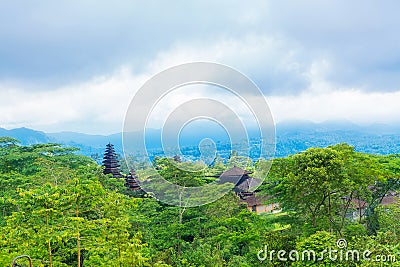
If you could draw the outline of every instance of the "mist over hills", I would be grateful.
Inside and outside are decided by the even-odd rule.
[[[328,121],[320,123],[315,123],[308,121],[285,121],[276,125],[276,137],[277,141],[275,157],[283,157],[303,151],[311,147],[326,147],[326,146],[345,142],[354,146],[357,151],[378,154],[391,154],[400,153],[400,126],[383,124],[376,124],[365,126],[361,126],[348,121]],[[96,158],[102,157],[105,146],[109,142],[115,145],[117,153],[122,153],[122,133],[118,133],[110,135],[94,135],[70,132],[46,133],[26,128],[20,128],[8,130],[0,128],[0,136],[9,136],[20,140],[22,145],[28,145],[42,143],[58,143],[67,146],[71,146],[81,148],[78,153]],[[231,148],[228,134],[216,126],[210,125],[206,127],[182,130],[179,140],[179,144],[185,155],[195,155],[199,154],[198,145],[201,140],[207,137],[215,141],[217,147],[223,156],[225,157]],[[154,155],[161,153],[161,130],[153,129],[146,129],[146,148]],[[140,140],[141,133],[136,132],[126,133],[130,140]],[[256,140],[260,137],[258,131],[250,131],[248,133],[250,140]]]

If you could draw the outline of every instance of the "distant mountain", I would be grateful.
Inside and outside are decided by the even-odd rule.
[[[308,121],[285,121],[276,125],[276,135],[277,139],[276,150],[276,157],[282,157],[303,151],[308,148],[313,147],[326,147],[326,146],[345,142],[356,147],[357,151],[380,154],[387,154],[400,153],[400,126],[395,125],[377,124],[366,126],[360,126],[348,121],[328,121],[320,123],[315,123]],[[0,128],[0,136],[9,136],[20,140],[23,145],[26,145],[51,142],[80,148],[80,153],[84,155],[91,156],[95,158],[101,158],[106,144],[110,142],[114,145],[117,152],[122,154],[122,133],[118,133],[110,135],[94,135],[71,132],[46,133],[25,128],[21,128],[9,130]],[[186,151],[185,154],[199,154],[198,145],[201,140],[208,137],[215,141],[220,148],[227,151],[221,154],[227,155],[230,149],[229,142],[229,137],[225,131],[220,127],[215,125],[204,125],[201,127],[189,127],[182,129],[179,144],[181,148]],[[146,129],[146,146],[154,154],[161,152],[161,130],[153,129]],[[140,140],[141,133],[138,132],[126,133],[128,140],[133,140],[133,151],[138,145],[134,143]],[[258,131],[250,130],[248,135],[252,140],[256,140],[259,136]]]
[[[51,141],[58,143],[67,144],[76,144],[88,146],[95,148],[104,148],[106,144],[111,143],[115,145],[122,146],[121,139],[121,134],[105,135],[93,135],[74,132],[59,132],[57,133],[47,133],[47,135]]]
[[[400,153],[400,127],[396,126],[391,126],[383,124],[376,124],[368,126],[360,126],[348,121],[328,121],[320,123],[306,122],[285,122],[277,125],[277,134],[276,157],[283,157],[303,151],[311,147],[324,147],[340,143],[347,143],[355,147],[357,151],[375,154],[389,154]]]
[[[1,128],[0,129],[0,136],[6,136],[14,138],[20,140],[22,145],[27,145],[45,143],[51,142],[48,136],[43,132],[30,129],[26,128],[18,128],[9,130]]]

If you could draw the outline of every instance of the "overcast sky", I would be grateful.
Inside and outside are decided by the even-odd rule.
[[[107,134],[121,131],[125,112],[137,89],[148,79],[158,72],[177,64],[194,61],[213,61],[232,66],[254,80],[263,92],[270,106],[275,121],[298,119],[317,121],[344,119],[360,124],[400,123],[400,2],[396,0],[369,1],[321,0],[283,1],[145,1],[80,1],[62,0],[12,1],[0,0],[0,128],[28,127],[49,132],[70,131]]]

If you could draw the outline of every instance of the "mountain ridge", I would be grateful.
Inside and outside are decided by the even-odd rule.
[[[400,127],[396,125],[380,124],[374,124],[363,126],[347,121],[327,121],[319,123],[308,121],[284,121],[276,125],[276,156],[282,157],[302,151],[308,148],[317,146],[322,147],[339,143],[345,142],[356,147],[356,151],[380,154],[387,154],[400,153]],[[114,143],[117,152],[122,154],[122,132],[108,135],[94,134],[88,134],[68,131],[47,133],[23,127],[8,130],[0,127],[0,136],[9,136],[20,140],[22,145],[29,145],[43,143],[57,143],[67,146],[72,146],[80,148],[80,154],[91,156],[96,155],[97,157],[101,156],[107,143]],[[225,136],[221,133],[215,133],[214,128],[204,127],[205,130],[194,129],[187,131],[185,135],[179,141],[181,147],[197,147],[200,140],[210,135],[213,140],[220,143],[229,142],[229,136]],[[146,129],[146,144],[148,149],[161,150],[161,130],[155,129]],[[137,132],[128,133],[131,139],[139,138],[141,134]],[[257,139],[257,134],[253,131],[249,131],[250,138]]]

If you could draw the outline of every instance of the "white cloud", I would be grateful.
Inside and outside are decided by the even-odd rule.
[[[121,67],[109,75],[97,76],[87,81],[57,87],[52,90],[32,91],[25,85],[16,86],[0,85],[0,127],[13,128],[22,126],[47,131],[63,131],[67,130],[91,133],[111,133],[121,131],[125,112],[136,90],[148,79],[157,72],[177,64],[193,61],[214,61],[230,65],[255,80],[267,97],[274,117],[278,121],[289,119],[306,119],[316,121],[322,121],[332,119],[345,119],[360,123],[393,122],[400,118],[400,91],[388,92],[369,92],[360,87],[345,87],[331,77],[338,67],[331,55],[323,53],[315,55],[311,52],[305,54],[305,49],[300,43],[290,42],[282,37],[248,34],[243,38],[219,38],[212,43],[190,42],[176,42],[172,48],[159,52],[143,68],[142,72],[134,72],[130,66]],[[154,117],[160,121],[166,110],[183,101],[204,95],[197,92],[193,92],[179,95],[159,108]],[[226,98],[228,105],[241,108],[233,101]],[[245,118],[245,113],[242,109],[239,113]]]
[[[293,93],[297,88],[307,89],[307,80],[301,75],[317,58],[329,58],[333,68],[326,75],[342,87],[351,87],[373,91],[399,91],[400,78],[398,74],[400,58],[400,37],[398,27],[400,21],[398,1],[344,0],[329,1],[309,0],[254,1],[250,4],[244,1],[190,1],[181,2],[178,8],[168,2],[158,1],[122,1],[99,4],[95,1],[55,1],[43,0],[40,5],[6,1],[0,10],[0,79],[21,82],[38,82],[46,86],[74,82],[102,73],[108,73],[122,65],[131,65],[136,72],[146,68],[147,62],[162,62],[165,57],[168,64],[153,65],[158,71],[170,63],[170,57],[176,50],[174,61],[178,63],[187,60],[217,60],[242,70],[261,84],[269,85],[277,94],[280,86],[280,93]]]
[[[170,114],[181,107],[186,104],[193,105],[199,104],[195,100],[210,100],[207,106],[196,106],[192,111],[200,109],[205,112],[197,115],[200,116],[206,116],[205,114],[211,114],[211,119],[215,119],[224,125],[233,122],[235,118],[241,118],[243,125],[250,127],[256,124],[255,119],[245,102],[236,95],[227,90],[212,85],[196,84],[192,84],[174,90],[162,98],[157,104],[149,115],[149,123],[147,127],[152,128],[159,128],[163,126],[167,119],[177,121],[181,121],[188,114]],[[207,101],[201,102],[206,103]]]
[[[30,91],[23,88],[0,88],[0,126],[5,128],[26,127],[48,131],[72,131],[96,133],[106,133],[117,132],[121,130],[123,118],[125,112],[130,101],[137,89],[149,77],[144,74],[135,76],[126,68],[122,68],[111,75],[107,76],[97,77],[89,81],[78,84],[65,86],[49,91]]]
[[[247,75],[259,85],[263,92],[270,94],[289,94],[299,92],[307,88],[309,84],[309,68],[313,61],[313,57],[305,57],[303,54],[303,47],[299,44],[295,42],[290,42],[284,38],[273,36],[248,34],[239,38],[222,38],[216,39],[213,43],[197,41],[198,42],[181,42],[177,43],[169,49],[159,52],[149,64],[147,68],[150,72],[155,73],[172,66],[179,64],[196,61],[210,61],[228,65],[242,72]]]
[[[368,93],[354,89],[340,90],[320,92],[308,91],[296,96],[278,96],[266,97],[276,121],[280,121],[297,119],[304,120],[310,120],[316,122],[320,122],[328,120],[349,120],[359,124],[371,124],[375,122],[386,123],[399,123],[400,111],[399,105],[400,101],[400,91],[394,92],[378,93],[380,92]]]

